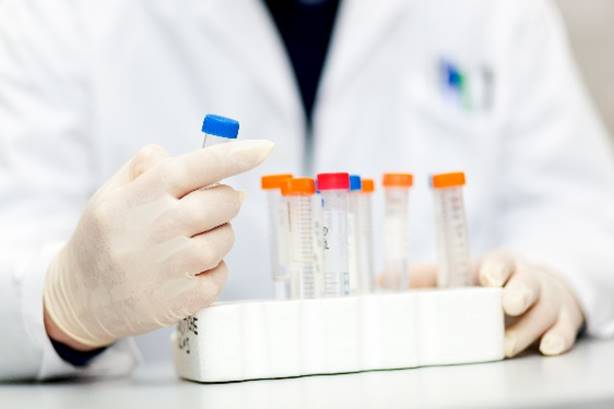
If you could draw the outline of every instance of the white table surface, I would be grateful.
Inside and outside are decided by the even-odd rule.
[[[606,341],[583,340],[569,353],[561,357],[545,358],[533,352],[512,360],[482,364],[450,366],[327,376],[317,376],[289,379],[220,384],[199,384],[178,379],[171,366],[143,366],[131,377],[112,380],[67,381],[37,384],[17,383],[0,385],[0,408],[34,407],[39,408],[182,408],[336,408],[546,408],[614,408],[614,340]]]

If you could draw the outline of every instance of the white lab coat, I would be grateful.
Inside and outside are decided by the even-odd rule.
[[[269,138],[277,144],[273,155],[256,171],[227,181],[248,194],[244,209],[234,223],[237,241],[228,261],[231,272],[223,298],[271,297],[265,203],[258,176],[266,173],[346,170],[378,178],[385,171],[412,171],[417,178],[411,193],[411,260],[433,261],[435,244],[428,176],[431,172],[461,169],[467,173],[466,201],[472,254],[476,257],[489,250],[503,247],[555,267],[569,281],[586,312],[588,333],[602,337],[614,334],[614,166],[606,135],[580,83],[569,54],[561,21],[551,4],[535,1],[467,1],[343,0],[315,104],[312,160],[305,145],[305,123],[297,86],[283,46],[264,5],[258,0],[132,0],[79,1],[75,0],[4,0],[0,5],[0,291],[0,378],[33,377],[44,378],[56,375],[124,373],[134,365],[135,351],[129,340],[111,347],[87,368],[78,370],[60,360],[47,340],[42,323],[42,288],[46,266],[61,243],[68,238],[90,194],[142,146],[156,142],[174,154],[200,148],[200,122],[204,113],[218,113],[241,119],[241,138]],[[441,60],[450,61],[465,73],[470,92],[464,103],[443,87],[439,69]],[[145,346],[146,356],[169,356],[167,333]],[[381,196],[376,196],[376,221],[381,219]]]

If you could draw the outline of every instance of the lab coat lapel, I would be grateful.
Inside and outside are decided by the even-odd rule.
[[[275,24],[263,3],[257,0],[219,0],[203,2],[200,11],[203,27],[207,34],[219,39],[220,47],[251,75],[263,94],[269,99],[282,118],[287,119],[292,122],[303,124],[304,120],[298,92],[285,50],[276,30]]]
[[[329,52],[329,56],[319,92],[324,100],[343,90],[343,86],[351,82],[363,63],[385,38],[395,20],[400,19],[407,0],[342,0]]]

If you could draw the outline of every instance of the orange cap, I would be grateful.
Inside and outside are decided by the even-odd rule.
[[[372,179],[362,179],[362,192],[366,193],[370,193],[374,192],[374,180]]]
[[[435,174],[431,178],[431,183],[432,187],[436,189],[443,188],[461,186],[465,185],[465,176],[464,172],[454,172],[450,173]]]
[[[307,196],[315,194],[315,183],[313,179],[305,177],[303,178],[291,178],[287,179],[282,183],[281,187],[281,191],[283,196]]]
[[[293,174],[274,174],[270,175],[265,175],[261,177],[261,188],[267,190],[274,189],[278,189],[282,187],[282,182],[288,179],[292,178]]]
[[[386,173],[383,175],[383,179],[382,183],[384,187],[403,187],[408,188],[413,185],[413,175],[408,173]]]

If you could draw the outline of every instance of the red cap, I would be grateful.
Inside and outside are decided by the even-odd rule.
[[[326,190],[349,190],[349,173],[343,172],[338,173],[322,173],[317,175],[317,187],[319,191]]]

